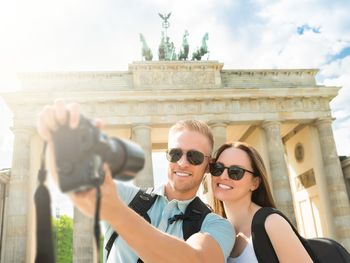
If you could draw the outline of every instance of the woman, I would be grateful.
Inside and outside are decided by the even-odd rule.
[[[212,186],[215,199],[214,207],[215,211],[220,214],[231,222],[235,228],[237,234],[236,241],[230,256],[227,262],[258,262],[253,247],[251,235],[251,226],[254,215],[261,207],[276,207],[267,181],[267,173],[262,159],[258,152],[248,144],[240,142],[230,144],[223,144],[217,151],[213,161],[210,165],[210,172],[212,175]],[[286,220],[278,214],[273,214],[268,216],[265,222],[265,228],[273,247],[280,262],[312,262],[310,257]]]

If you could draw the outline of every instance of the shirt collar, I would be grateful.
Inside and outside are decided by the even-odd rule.
[[[172,202],[176,204],[179,210],[183,213],[185,213],[185,211],[188,205],[195,197],[192,198],[187,200],[178,200],[174,199],[170,201],[169,201],[165,195],[165,185],[162,185],[154,189],[153,193],[159,195],[163,196],[168,202]]]

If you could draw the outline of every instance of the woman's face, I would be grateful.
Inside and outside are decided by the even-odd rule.
[[[228,175],[228,169],[225,169],[220,176],[212,176],[212,187],[214,196],[220,200],[225,201],[238,201],[247,198],[251,199],[251,195],[254,190],[259,186],[259,177],[255,177],[252,173],[245,171],[242,178],[239,180],[235,180],[231,179]],[[246,170],[254,172],[252,168],[250,159],[246,152],[240,149],[231,147],[223,151],[216,162],[224,165],[225,167],[236,166],[240,167]]]

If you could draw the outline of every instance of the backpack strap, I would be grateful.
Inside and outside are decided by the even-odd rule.
[[[277,263],[279,262],[271,242],[266,231],[265,226],[265,222],[267,217],[275,212],[273,208],[263,207],[256,212],[253,218],[251,228],[252,235],[252,239],[254,251],[259,262],[264,263],[266,262]]]
[[[183,234],[184,240],[186,240],[192,235],[200,231],[203,221],[207,215],[208,214],[212,212],[208,207],[199,197],[195,197],[189,204],[186,209],[185,212],[183,222]]]
[[[148,222],[151,223],[151,220],[147,213],[147,212],[151,207],[154,203],[158,196],[158,195],[154,194],[153,192],[153,188],[148,188],[145,190],[140,189],[138,192],[129,204],[128,206],[136,212],[141,216]],[[108,258],[113,245],[113,244],[118,236],[118,233],[114,231],[107,242],[105,248],[107,252],[106,257],[106,262]]]
[[[272,214],[277,214],[283,217],[287,221],[302,244],[314,262],[320,262],[316,256],[307,242],[305,238],[301,237],[297,230],[294,226],[284,214],[278,210],[274,208],[268,207],[263,207],[256,212],[253,218],[251,228],[254,251],[259,262],[279,262],[278,258],[273,247],[265,228],[265,222],[267,217]]]
[[[185,211],[185,214],[180,214],[173,217],[169,219],[169,225],[178,220],[183,220],[183,236],[185,241],[192,235],[200,231],[204,218],[212,211],[199,197],[195,197],[188,205]],[[146,219],[150,223],[152,223],[147,213],[155,201],[158,196],[152,193],[153,189],[150,188],[145,191],[140,189],[131,202],[129,203],[129,207],[136,211],[140,215]],[[113,232],[106,245],[105,248],[107,252],[106,261],[112,248],[113,244],[118,236],[117,232]],[[142,260],[138,259],[138,262],[142,262]]]

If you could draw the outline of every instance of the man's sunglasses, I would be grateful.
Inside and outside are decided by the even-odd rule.
[[[213,163],[209,163],[209,170],[212,176],[216,176],[217,177],[221,175],[223,173],[226,168],[230,179],[234,180],[238,180],[242,179],[246,171],[254,175],[256,174],[253,172],[238,166],[234,165],[227,167],[225,167],[222,163],[217,162]]]
[[[174,148],[167,150],[166,155],[169,162],[175,163],[180,160],[184,153],[185,154],[186,154],[187,161],[191,164],[194,165],[199,165],[203,163],[205,157],[211,158],[209,157],[211,156],[207,156],[200,152],[196,150],[183,151],[182,149],[178,148]]]

